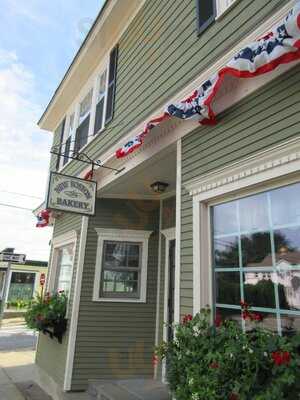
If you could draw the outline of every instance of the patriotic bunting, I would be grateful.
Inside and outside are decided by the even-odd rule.
[[[37,220],[36,227],[39,228],[45,227],[49,225],[50,213],[50,211],[46,209],[47,210],[44,210],[40,211],[37,217]]]
[[[182,119],[189,119],[197,117],[200,124],[216,124],[216,116],[212,107],[212,102],[222,84],[226,75],[233,76],[239,78],[252,78],[272,71],[280,65],[288,63],[300,59],[300,1],[298,1],[294,8],[290,11],[284,20],[273,30],[241,50],[229,63],[199,87],[189,98],[177,103],[168,105],[164,113],[159,117],[148,122],[145,127],[142,133],[138,135],[128,142],[121,148],[116,151],[116,157],[121,158],[126,156],[131,153],[142,145],[145,137],[151,130],[162,122],[172,117],[176,117]]]

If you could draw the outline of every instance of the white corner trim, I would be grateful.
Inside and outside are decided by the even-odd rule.
[[[76,342],[77,330],[78,321],[82,279],[86,244],[88,227],[89,217],[84,216],[82,217],[81,232],[79,247],[76,275],[73,298],[72,311],[70,322],[67,353],[64,382],[64,391],[70,391],[71,387],[73,368]]]
[[[174,322],[179,324],[180,320],[180,292],[181,270],[181,180],[182,182],[181,175],[182,172],[181,167],[182,153],[181,138],[177,142],[177,158],[176,181],[176,233],[175,256],[175,277],[174,300]]]
[[[72,230],[64,234],[57,236],[53,239],[52,240],[52,246],[55,247],[59,247],[69,243],[77,239],[77,232],[76,230]]]
[[[240,161],[190,181],[185,184],[186,188],[192,196],[197,196],[198,201],[206,200],[253,185],[257,185],[263,182],[300,171],[300,136],[284,143],[255,154]]]
[[[155,346],[158,346],[159,342],[159,338],[160,318],[160,301],[161,279],[161,264],[162,238],[161,231],[163,215],[163,202],[164,201],[160,200],[159,221],[159,232],[158,253],[158,257],[157,278],[157,283],[156,304],[156,316],[155,337]],[[158,369],[158,367],[156,363],[154,366],[154,379],[157,379]]]
[[[170,323],[168,316],[169,310],[168,300],[169,298],[170,274],[170,265],[169,261],[170,261],[169,255],[170,247],[170,243],[172,240],[176,240],[176,228],[168,228],[170,229],[161,230],[161,234],[165,236],[166,241],[165,246],[165,263],[164,286],[164,310],[163,341],[167,342],[168,338],[168,326],[166,325]],[[165,359],[162,364],[162,382],[166,384],[166,364]],[[174,301],[175,299],[175,292],[174,294]]]
[[[98,235],[97,250],[94,281],[93,296],[92,300],[95,302],[114,302],[137,303],[146,303],[147,295],[147,280],[148,258],[148,248],[149,238],[153,231],[137,230],[116,229],[100,228],[94,228]],[[102,271],[103,247],[105,240],[109,240],[131,242],[142,242],[142,257],[141,270],[140,293],[140,298],[109,298],[99,297]]]

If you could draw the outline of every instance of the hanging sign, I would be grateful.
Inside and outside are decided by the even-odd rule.
[[[46,208],[51,210],[55,210],[86,215],[95,215],[95,206],[97,187],[97,183],[94,181],[89,181],[75,177],[61,174],[52,171],[50,174]]]
[[[40,285],[43,286],[44,286],[46,279],[45,273],[41,273],[40,278]]]
[[[6,253],[0,253],[0,261],[3,262],[12,262],[16,264],[25,264],[26,259],[26,255],[24,254]]]

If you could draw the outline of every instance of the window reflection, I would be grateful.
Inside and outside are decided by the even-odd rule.
[[[222,204],[214,208],[214,229],[215,235],[233,234],[238,232],[237,209],[237,202],[231,202],[229,203]]]
[[[267,195],[265,193],[253,196],[252,196],[239,200],[240,222],[240,228],[242,232],[245,232],[261,230],[265,230],[269,228],[268,205]]]
[[[276,266],[283,269],[291,266],[300,264],[300,228],[296,227],[291,228],[279,229],[274,231],[275,252],[276,262]]]
[[[300,316],[294,315],[287,315],[283,314],[282,316],[281,314],[281,322],[282,334],[285,336],[292,336],[296,334],[296,333],[300,331]]]
[[[240,324],[241,324],[241,311],[239,310],[225,308],[217,307],[215,313],[215,322],[219,325],[225,320],[230,320],[235,321]]]
[[[271,239],[270,232],[259,232],[251,235],[245,235],[241,236],[241,243],[242,253],[243,267],[271,267],[273,266],[271,250]]]
[[[275,297],[274,282],[276,279],[276,274],[268,272],[270,273],[261,272],[257,273],[253,272],[248,272],[244,274],[244,289],[245,301],[252,306],[259,307],[276,308]]]
[[[300,224],[300,184],[296,184],[277,189],[270,192],[271,204],[272,218],[274,226],[289,224]]]
[[[260,328],[266,329],[270,331],[277,332],[278,328],[277,319],[277,315],[274,313],[262,312],[257,313],[262,317],[262,321],[259,324]],[[246,331],[250,331],[257,328],[257,323],[246,319],[245,324]]]
[[[278,274],[279,298],[280,302],[280,309],[300,310],[300,270],[287,270],[285,271],[280,271]]]
[[[215,267],[220,268],[226,268],[224,267],[233,268],[239,268],[239,254],[238,237],[236,236],[234,237],[230,237],[215,239],[214,244],[214,257]]]
[[[220,272],[216,274],[216,302],[220,304],[240,305],[241,296],[240,293],[240,276],[239,272],[226,272],[224,273]]]

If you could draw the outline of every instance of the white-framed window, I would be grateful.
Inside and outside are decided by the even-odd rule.
[[[91,112],[92,104],[93,92],[93,88],[88,92],[80,103],[79,108],[79,113],[78,126],[76,130],[76,138],[75,151],[78,152],[88,143],[89,137],[90,116]]]
[[[300,330],[300,155],[300,139],[294,139],[272,148],[188,183],[186,186],[193,196],[194,300],[194,313],[209,303],[220,316],[239,320],[244,329],[251,328],[250,322],[242,320],[240,301],[245,301],[251,304],[253,311],[261,314],[264,326],[282,334],[288,334]]]
[[[96,228],[98,239],[94,286],[93,301],[132,302],[146,302],[147,282],[148,243],[152,231],[128,230]]]
[[[49,275],[49,279],[47,287],[49,292],[54,292],[62,290],[68,295],[69,295],[71,291],[73,270],[74,268],[74,263],[77,235],[76,231],[71,231],[63,235],[57,237],[53,239],[52,244],[52,257],[50,267]]]
[[[217,19],[227,11],[237,0],[216,0],[216,4],[217,12],[216,19]]]
[[[94,133],[95,135],[98,133],[104,128],[105,124],[105,114],[107,99],[107,88],[108,84],[107,80],[108,80],[107,68],[100,74],[99,79],[99,84],[97,93],[97,97],[96,101],[97,101],[95,117]]]
[[[64,156],[62,158],[62,163],[61,168],[62,168],[71,160],[67,157],[72,155],[72,151],[74,146],[75,136],[75,111],[68,116],[67,121],[64,138],[63,140],[62,151]]]

